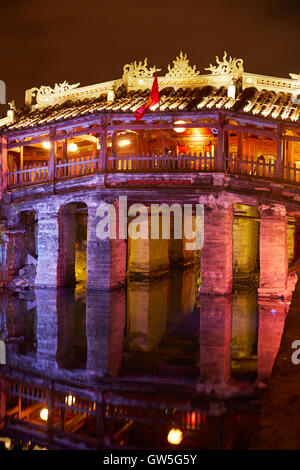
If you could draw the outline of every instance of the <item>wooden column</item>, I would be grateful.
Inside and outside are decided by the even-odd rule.
[[[68,140],[66,139],[65,138],[62,142],[62,156],[63,160],[67,160],[68,158],[68,152],[67,148],[68,144]]]
[[[117,131],[113,131],[112,134],[112,156],[118,155],[117,154]]]
[[[283,141],[281,136],[277,141],[277,154],[275,164],[275,170],[274,168],[275,177],[279,179],[282,179],[283,161],[282,163],[283,155]]]
[[[107,134],[106,125],[103,121],[102,126],[102,128],[100,132],[100,146],[99,163],[99,167],[98,165],[99,172],[101,172],[107,169]]]
[[[20,170],[23,170],[24,168],[24,146],[20,147]]]
[[[1,161],[0,159],[1,171],[1,194],[7,191],[7,182],[8,162],[7,141],[7,137],[6,135],[2,135],[0,139],[0,153]]]
[[[220,125],[218,128],[218,136],[217,153],[215,163],[215,169],[218,170],[223,171],[225,167],[224,154],[224,130],[223,126]]]
[[[55,174],[56,172],[56,143],[54,139],[55,135],[55,129],[51,128],[50,133],[50,141],[51,147],[49,153],[49,160],[48,173],[48,177],[49,181],[54,181],[56,176]]]

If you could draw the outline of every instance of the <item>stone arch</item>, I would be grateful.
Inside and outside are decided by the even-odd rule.
[[[86,203],[82,202],[69,202],[60,207],[58,214],[58,229],[59,233],[57,273],[58,287],[71,286],[80,281],[86,282],[86,267],[87,225],[88,209]]]

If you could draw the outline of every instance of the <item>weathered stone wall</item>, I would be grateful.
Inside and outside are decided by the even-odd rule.
[[[200,303],[200,330],[199,335],[200,357],[200,373],[201,381],[212,384],[217,383],[228,383],[231,374],[230,365],[230,350],[231,328],[232,296],[227,296],[201,296]]]
[[[287,295],[288,265],[287,230],[287,214],[284,206],[276,205],[272,206],[263,204],[260,208],[261,219],[260,226],[260,279],[259,296],[269,296],[278,297]]]
[[[232,238],[233,216],[233,209],[232,205],[215,204],[205,206],[204,229],[204,245],[201,251],[201,288],[200,292],[203,294],[219,294],[223,295],[232,291],[233,282],[232,265]]]

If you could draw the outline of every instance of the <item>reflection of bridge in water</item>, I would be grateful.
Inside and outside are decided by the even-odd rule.
[[[257,403],[261,396],[260,387],[269,377],[280,342],[288,305],[279,300],[257,301],[256,289],[240,287],[231,296],[199,296],[197,285],[197,270],[192,266],[183,270],[173,270],[171,274],[151,281],[128,281],[127,294],[124,289],[76,294],[74,289],[45,290],[36,288],[35,294],[21,294],[22,300],[10,295],[2,295],[2,318],[5,325],[8,365],[3,371],[1,382],[1,415],[3,431],[8,435],[59,448],[85,446],[89,448],[117,447],[122,443],[128,446],[163,446],[168,432],[174,421],[184,432],[184,445],[207,448],[238,448],[249,445],[249,439],[256,424],[259,409]],[[157,442],[151,442],[151,428],[154,424],[157,429]],[[46,408],[49,414],[46,423],[39,415]]]

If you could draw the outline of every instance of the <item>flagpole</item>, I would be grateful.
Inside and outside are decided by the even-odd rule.
[[[160,104],[160,98],[159,101],[159,109],[160,117],[161,133],[161,137],[163,149],[163,154],[164,164],[165,162],[165,144],[163,131],[162,124],[162,116]],[[155,74],[157,74],[156,69],[156,49],[154,39],[152,43],[153,52],[154,66],[155,70]]]

